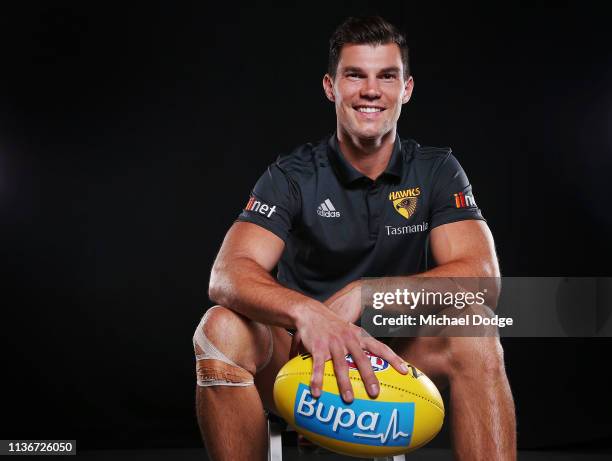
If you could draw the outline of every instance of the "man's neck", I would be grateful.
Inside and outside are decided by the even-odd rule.
[[[340,129],[337,130],[338,143],[342,153],[348,162],[357,170],[371,179],[374,180],[385,171],[392,155],[396,134],[395,128],[380,138],[372,139],[365,139],[357,138]]]

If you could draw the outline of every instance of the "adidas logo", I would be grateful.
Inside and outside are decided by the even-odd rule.
[[[331,202],[329,198],[324,201],[324,202],[320,204],[317,210],[317,214],[324,217],[333,218],[339,218],[341,214],[335,208]]]

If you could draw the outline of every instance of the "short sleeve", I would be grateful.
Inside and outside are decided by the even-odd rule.
[[[458,221],[467,220],[484,220],[481,211],[478,207],[470,184],[466,174],[456,158],[450,152],[444,159],[435,174],[434,181],[434,188],[432,193],[431,216],[431,228]]]
[[[295,183],[278,164],[273,164],[267,170],[257,181],[243,210],[238,216],[237,221],[254,223],[272,232],[284,241],[286,241],[294,222],[300,211],[300,198],[299,189]]]

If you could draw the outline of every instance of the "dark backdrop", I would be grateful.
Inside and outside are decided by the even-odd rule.
[[[496,238],[503,274],[512,276],[611,275],[608,263],[611,248],[608,182],[612,165],[612,64],[606,14],[582,2],[549,8],[462,5],[454,10],[437,4],[426,10],[409,2],[370,3],[361,1],[263,7],[197,2],[182,5],[93,2],[27,2],[0,15],[1,60],[0,117],[0,260],[2,264],[2,378],[0,438],[77,438],[80,448],[200,446],[193,407],[194,379],[191,334],[208,303],[206,291],[210,267],[224,234],[244,204],[256,179],[277,154],[331,133],[335,126],[333,107],[324,97],[320,82],[326,66],[327,40],[333,28],[348,14],[381,13],[408,33],[416,89],[400,120],[400,133],[427,145],[452,146],[471,179],[478,202]],[[509,375],[517,403],[520,447],[612,447],[611,398],[606,377],[612,342],[607,339],[504,340]],[[433,443],[448,444],[445,435]]]

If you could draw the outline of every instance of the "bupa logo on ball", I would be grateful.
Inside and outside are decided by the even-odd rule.
[[[375,446],[409,446],[412,436],[414,421],[414,402],[389,402],[355,399],[352,403],[348,404],[342,401],[339,395],[323,391],[317,400],[313,397],[308,386],[304,384],[300,384],[297,391],[294,409],[295,424],[299,427],[323,436],[356,444]]]
[[[364,351],[364,353],[370,360],[371,365],[374,372],[383,371],[389,367],[389,363],[383,359],[374,355],[367,351]],[[356,370],[358,369],[351,355],[349,354],[345,356],[349,369]]]

